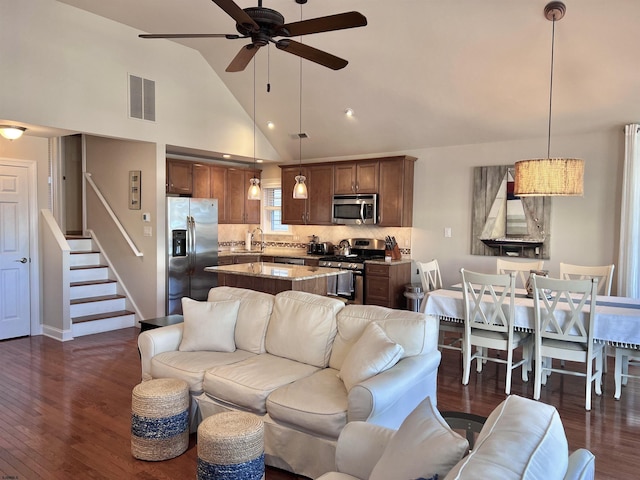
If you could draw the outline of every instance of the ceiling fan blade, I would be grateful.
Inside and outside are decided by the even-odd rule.
[[[367,25],[367,18],[358,12],[353,11],[344,13],[321,17],[286,24],[282,25],[278,34],[283,36],[290,37],[337,30],[365,26]],[[283,31],[287,31],[288,35],[284,34]]]
[[[211,0],[215,3],[224,11],[235,20],[237,24],[242,25],[246,30],[253,31],[258,31],[260,27],[251,17],[232,0]]]
[[[253,44],[248,44],[241,49],[228,66],[225,71],[228,72],[236,72],[243,71],[256,54],[260,47]]]
[[[140,34],[139,37],[146,39],[162,39],[185,38],[217,38],[236,39],[241,38],[240,35],[234,34]]]
[[[313,47],[288,39],[283,39],[276,42],[276,48],[301,57],[305,59],[319,64],[334,70],[338,70],[344,68],[348,63],[348,61]]]

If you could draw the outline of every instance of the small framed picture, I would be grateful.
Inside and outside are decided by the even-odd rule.
[[[129,172],[129,209],[136,210],[141,210],[141,170],[134,170]]]

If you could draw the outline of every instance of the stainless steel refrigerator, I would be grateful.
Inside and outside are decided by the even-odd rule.
[[[218,265],[218,201],[214,199],[179,197],[167,197],[167,291],[166,314],[182,314],[181,298],[186,296],[198,300],[206,300],[210,288],[217,286],[217,274],[205,272],[204,267]]]

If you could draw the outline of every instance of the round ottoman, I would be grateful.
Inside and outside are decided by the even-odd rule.
[[[261,419],[255,415],[243,412],[223,412],[208,417],[199,425],[197,433],[198,440],[197,445],[198,459],[197,480],[257,480],[264,479],[264,425]]]
[[[157,461],[173,458],[186,451],[189,441],[188,421],[189,417],[189,393],[188,384],[184,381],[176,379],[154,379],[140,383],[133,388],[132,397],[131,451],[134,457],[142,460]]]

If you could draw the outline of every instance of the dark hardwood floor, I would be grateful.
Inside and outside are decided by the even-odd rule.
[[[195,440],[192,436],[188,451],[176,459],[160,462],[135,461],[130,452],[130,414],[131,390],[140,381],[140,365],[136,342],[139,330],[131,329],[82,337],[63,343],[42,336],[0,341],[0,478],[24,480],[39,479],[163,479],[194,478],[197,458]],[[640,380],[630,380],[619,402],[613,399],[613,362],[610,361],[602,398],[594,396],[591,413],[584,411],[584,381],[579,378],[554,375],[543,389],[542,401],[557,406],[564,424],[571,451],[584,446],[596,454],[596,475],[598,479],[638,478],[638,452],[640,448]],[[504,398],[504,367],[490,363],[480,376],[472,372],[470,386],[460,385],[461,370],[459,352],[445,351],[439,373],[438,404],[440,409],[470,412],[486,417]],[[516,371],[511,392],[531,398],[533,391],[532,381],[523,384]],[[303,478],[273,469],[267,469],[267,480],[292,480]]]

